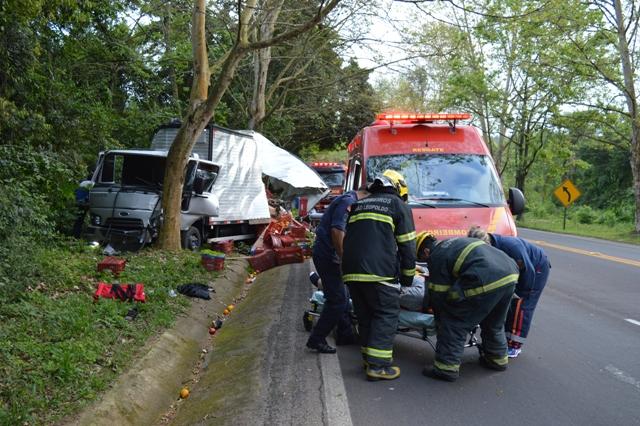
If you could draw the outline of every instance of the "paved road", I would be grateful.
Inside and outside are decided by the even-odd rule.
[[[520,357],[510,363],[508,372],[500,373],[485,370],[477,364],[477,351],[470,349],[465,354],[460,379],[454,384],[431,380],[420,375],[423,364],[433,362],[433,350],[424,342],[400,336],[396,338],[394,356],[403,373],[397,381],[372,383],[366,381],[361,367],[359,347],[340,348],[339,357],[353,425],[485,425],[506,424],[531,425],[640,425],[640,247],[597,240],[521,229],[522,237],[538,242],[545,247],[552,264],[550,279],[539,303],[529,340]]]

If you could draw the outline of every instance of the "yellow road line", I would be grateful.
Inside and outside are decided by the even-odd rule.
[[[640,261],[638,261],[612,256],[606,255],[598,252],[583,250],[551,243],[539,240],[533,240],[531,241],[541,246],[549,247],[565,251],[574,253],[598,258],[628,265],[638,267],[640,268]]]

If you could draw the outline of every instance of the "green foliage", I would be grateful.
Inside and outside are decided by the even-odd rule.
[[[46,249],[40,248],[37,257],[25,257],[20,261],[33,269],[35,278],[30,285],[23,289],[19,297],[10,300],[4,297],[0,299],[0,418],[0,424],[49,424],[94,400],[115,376],[126,369],[130,358],[138,352],[147,338],[170,325],[177,314],[187,306],[187,299],[180,297],[170,297],[168,291],[183,283],[186,276],[191,281],[207,282],[216,277],[215,273],[206,272],[199,264],[198,255],[187,251],[176,254],[150,250],[127,256],[127,266],[119,281],[125,283],[142,282],[145,286],[146,304],[135,303],[139,313],[135,321],[124,320],[128,311],[135,304],[113,300],[102,299],[94,303],[92,295],[99,280],[113,282],[110,273],[96,273],[96,266],[102,256],[81,243],[60,243]],[[11,279],[20,279],[16,272]]]
[[[575,210],[573,214],[579,223],[584,224],[591,224],[595,222],[597,218],[596,212],[590,207],[586,205],[581,205],[583,206],[578,206]]]

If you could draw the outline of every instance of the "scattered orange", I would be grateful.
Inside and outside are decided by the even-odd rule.
[[[226,308],[223,312],[224,315],[229,315],[230,311],[227,309]]]
[[[186,399],[189,395],[190,394],[189,390],[185,387],[186,388],[181,389],[180,393],[180,397],[183,399]]]

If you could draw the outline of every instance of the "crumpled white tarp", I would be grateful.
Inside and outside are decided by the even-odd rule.
[[[275,188],[283,190],[282,199],[291,199],[298,196],[302,196],[307,198],[309,207],[314,205],[327,194],[330,190],[318,174],[310,167],[299,158],[274,144],[261,134],[256,132],[248,132],[251,133],[258,146],[259,153],[262,169],[262,173],[270,177],[270,182]]]

